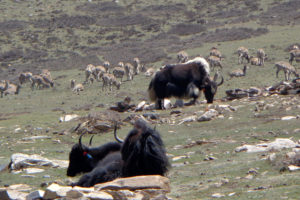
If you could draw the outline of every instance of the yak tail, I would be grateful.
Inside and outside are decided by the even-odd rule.
[[[154,89],[154,85],[153,81],[154,83],[154,78],[153,78],[150,83],[148,89],[148,93],[150,101],[152,101],[152,102],[157,100],[157,97]]]

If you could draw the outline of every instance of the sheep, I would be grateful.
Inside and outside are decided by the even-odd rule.
[[[213,71],[215,67],[218,66],[222,69],[223,69],[221,62],[221,59],[219,57],[213,56],[209,56],[207,59],[207,60],[212,68]]]
[[[260,66],[264,66],[264,63],[265,59],[267,56],[263,49],[261,49],[261,48],[257,50],[257,56],[259,63]]]
[[[84,90],[84,88],[83,84],[80,83],[75,85],[76,80],[72,79],[71,82],[71,88],[73,92],[78,94],[79,96],[79,92]]]
[[[250,64],[253,65],[259,66],[260,65],[259,60],[259,58],[257,57],[250,56]]]
[[[243,63],[243,59],[245,58],[248,62],[249,64],[249,52],[247,48],[243,47],[239,47],[237,51],[238,55],[238,62],[239,64]]]
[[[124,67],[128,82],[129,80],[133,80],[134,72],[134,66],[129,63],[126,63]]]
[[[88,64],[86,68],[85,69],[85,83],[89,83],[89,78],[93,73],[95,69],[95,66],[92,64]]]
[[[8,87],[4,92],[5,97],[7,95],[11,95],[13,94],[18,95],[19,93],[19,91],[21,87],[19,84],[17,85],[10,83],[9,83]]]
[[[230,78],[237,77],[241,77],[246,75],[246,71],[248,67],[245,65],[243,69],[244,70],[238,69],[233,71],[229,73]]]
[[[300,50],[298,49],[294,49],[290,51],[290,57],[289,62],[291,65],[294,59],[295,59],[297,63],[300,59]]]
[[[275,67],[277,68],[276,75],[277,79],[278,77],[278,75],[279,71],[283,70],[285,75],[285,79],[286,81],[290,80],[290,76],[292,72],[297,78],[299,77],[299,73],[297,73],[297,72],[294,66],[293,66],[287,62],[283,61],[280,61],[275,63]]]
[[[143,67],[145,67],[141,65],[139,58],[135,57],[133,60],[134,64],[133,65],[134,69],[133,67],[134,73],[134,75],[138,75],[141,71],[144,71]]]
[[[8,89],[9,84],[7,80],[3,80],[0,82],[0,87],[1,97],[2,99],[3,95],[4,91]]]
[[[215,56],[219,58],[221,60],[222,59],[222,55],[220,51],[215,47],[212,47],[210,52],[210,56]]]
[[[114,85],[119,91],[121,83],[121,82],[117,80],[115,76],[113,74],[105,73],[104,73],[102,77],[103,82],[102,91],[107,87],[105,86],[109,86],[109,90],[112,91],[112,86]]]
[[[187,62],[188,58],[188,56],[187,52],[183,51],[181,51],[177,53],[177,58],[179,63],[183,63]]]
[[[45,81],[44,77],[43,77],[40,75],[34,75],[32,76],[32,80],[31,89],[33,90],[35,86],[40,89],[43,88],[48,88],[50,87],[49,83]]]
[[[119,62],[118,65],[119,66],[114,68],[112,74],[113,72],[113,75],[117,78],[121,78],[121,83],[123,78],[123,77],[125,73],[124,64],[123,62]]]
[[[31,81],[32,76],[32,73],[30,72],[24,72],[20,74],[19,77],[19,83],[22,84],[28,82],[30,82],[31,83],[32,79]]]

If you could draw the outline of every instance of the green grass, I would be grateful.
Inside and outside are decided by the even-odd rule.
[[[276,117],[299,114],[299,95],[297,96],[281,96],[261,97],[257,100],[252,101],[243,99],[229,102],[217,101],[213,104],[227,104],[237,107],[237,111],[225,113],[223,119],[217,119],[207,122],[196,122],[178,125],[179,119],[186,117],[197,111],[204,111],[207,106],[203,104],[179,109],[183,112],[180,117],[175,118],[176,124],[157,123],[156,128],[160,131],[168,153],[174,156],[191,155],[187,158],[170,162],[174,164],[186,163],[182,166],[176,166],[171,169],[168,175],[171,181],[171,191],[170,196],[174,199],[212,199],[211,194],[220,193],[226,195],[223,199],[299,199],[300,172],[279,172],[280,166],[275,166],[264,159],[268,153],[236,153],[235,148],[245,143],[250,144],[255,144],[267,139],[271,141],[278,137],[291,138],[295,141],[300,139],[299,133],[294,133],[294,129],[299,129],[299,119],[287,121],[272,120]],[[50,159],[68,159],[68,154],[73,144],[77,142],[79,136],[74,133],[70,133],[71,128],[77,125],[80,121],[63,122],[59,124],[59,117],[65,114],[77,114],[81,116],[85,116],[92,112],[102,112],[126,95],[130,95],[136,105],[145,96],[141,95],[147,90],[150,79],[140,75],[134,78],[133,82],[124,82],[119,91],[103,92],[101,88],[102,83],[96,82],[78,95],[73,93],[70,88],[70,80],[75,79],[79,83],[84,81],[84,66],[67,70],[62,66],[60,70],[50,72],[55,79],[55,89],[31,90],[29,85],[24,85],[19,96],[6,96],[0,100],[0,118],[7,118],[0,121],[0,164],[7,164],[10,160],[10,156],[14,153],[21,152],[29,154],[41,154]],[[218,89],[216,98],[220,99],[225,96],[225,90],[238,88],[265,87],[284,79],[282,71],[277,79],[275,75],[274,62],[282,60],[287,60],[289,56],[284,50],[290,45],[298,41],[300,26],[267,26],[269,33],[261,36],[238,41],[206,43],[199,47],[185,49],[191,57],[200,54],[206,57],[211,47],[216,46],[225,56],[223,74],[226,82]],[[66,185],[70,180],[75,181],[78,177],[70,179],[66,175],[65,169],[44,168],[45,172],[37,174],[35,178],[21,177],[25,173],[15,174],[4,172],[0,173],[0,186],[21,183],[29,184],[33,189],[40,188],[41,183],[58,181]],[[22,20],[37,19],[35,15],[31,18],[28,14],[38,9],[45,9],[45,18],[49,18],[51,11],[57,6],[56,1],[40,4],[36,1],[21,2],[1,1],[2,20],[9,20],[15,18]],[[251,55],[256,55],[256,49],[263,48],[268,55],[268,59],[263,67],[259,66],[250,66],[246,77],[229,79],[228,72],[244,66],[237,64],[237,55],[233,53],[241,46],[249,48]],[[45,43],[47,38],[54,35],[64,41],[49,49],[49,57],[56,57],[55,50],[72,51],[84,56],[84,52],[67,43],[70,39],[66,29],[57,29],[52,32],[40,34],[39,43]],[[87,46],[96,47],[109,42],[104,39],[97,41],[93,45],[87,42],[89,37],[95,38],[95,34],[101,27],[93,25],[86,29],[73,29],[74,33],[78,38],[79,46]],[[21,41],[21,35],[11,34],[12,43],[5,43],[1,48],[2,53],[9,50],[14,46],[33,47],[30,42]],[[87,13],[73,10],[77,5],[72,1],[60,1],[60,10],[70,15]],[[218,28],[247,27],[255,29],[261,27],[256,20],[244,23],[232,24],[222,24]],[[189,148],[175,149],[175,145],[185,145],[194,140],[208,140],[216,143],[200,145]],[[94,145],[99,145],[114,139],[111,133],[97,135],[94,139]],[[161,31],[168,31],[171,26],[177,23],[185,22],[186,16],[182,18],[170,17],[169,21],[164,24]],[[263,101],[267,104],[275,104],[273,107],[255,114],[254,109],[257,101]],[[22,138],[36,135],[48,135],[52,138],[27,142],[22,141]],[[132,5],[132,12],[148,5],[157,5],[156,1],[146,2],[142,1]],[[111,31],[104,33],[103,38],[115,33],[120,36],[115,42],[120,42],[123,31],[118,28],[114,27]],[[132,127],[130,124],[125,124],[119,132],[120,136],[124,138]],[[270,0],[260,1],[260,8],[266,11],[274,1]],[[144,39],[151,38],[153,33],[145,32],[139,25],[133,25],[134,29],[145,34]],[[251,179],[245,179],[250,168],[254,168],[259,172]],[[203,5],[203,14],[210,8],[213,12],[217,12],[217,5],[226,4],[221,2],[209,8]],[[91,110],[87,111],[74,109],[91,103]],[[170,110],[165,111],[155,111],[163,117],[169,117]],[[165,61],[160,60],[146,65],[158,67]],[[204,161],[206,156],[214,156],[216,160]],[[192,4],[186,4],[188,10],[196,11]],[[120,5],[129,5],[133,1],[123,1]],[[120,114],[122,120],[131,113]],[[169,4],[182,3],[181,1],[168,1]],[[228,179],[229,183],[219,184],[223,179]],[[167,52],[170,57],[175,58],[176,54]],[[55,134],[62,131],[67,131],[66,135]],[[84,143],[88,143],[89,137],[83,137]],[[233,8],[238,5],[234,3],[227,8]],[[20,132],[15,132],[15,128],[21,128]],[[205,14],[204,19],[212,20]],[[30,26],[33,32],[38,29]],[[136,34],[130,37],[137,40]],[[103,104],[104,108],[95,106]],[[217,28],[211,28],[207,31],[212,31]],[[190,36],[184,36],[180,39],[185,39]],[[50,178],[42,177],[50,174]],[[222,22],[227,19],[217,19]],[[283,150],[282,155],[289,150]],[[160,20],[160,15],[155,17]],[[97,55],[100,59],[103,55]],[[54,141],[60,140],[59,144]],[[290,111],[285,109],[291,107]],[[233,197],[228,195],[234,193]],[[296,68],[300,69],[297,63]]]

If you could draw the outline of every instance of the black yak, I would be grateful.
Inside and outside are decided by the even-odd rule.
[[[113,180],[119,177],[127,177],[139,175],[165,175],[168,170],[170,165],[166,153],[163,142],[158,132],[150,127],[142,120],[137,120],[134,125],[134,129],[130,131],[124,142],[116,134],[116,125],[114,130],[115,138],[123,145],[120,152],[107,153],[107,155],[94,166],[93,170],[81,177],[78,182],[71,184],[74,186],[90,187],[96,184]]]
[[[217,91],[217,87],[223,83],[223,76],[220,83],[215,82],[218,76],[215,76],[213,81],[209,75],[209,65],[205,59],[201,57],[196,58],[183,64],[167,65],[162,69],[156,73],[155,77],[150,82],[148,90],[149,96],[151,101],[155,101],[158,108],[163,109],[163,102],[164,98],[174,97],[181,98],[192,98],[195,103],[200,94],[200,91],[203,90],[207,103],[212,103],[215,95]]]
[[[121,151],[123,163],[122,172],[122,177],[127,177],[141,175],[160,175],[164,176],[168,170],[170,165],[167,157],[163,142],[158,131],[150,127],[142,120],[137,120],[134,125],[134,129],[130,131],[123,144]],[[115,135],[117,140],[121,142],[117,137],[115,133]]]
[[[74,176],[79,173],[84,172],[89,172],[91,171],[97,166],[98,162],[105,158],[107,155],[113,152],[120,152],[121,146],[119,143],[115,142],[110,142],[105,144],[98,147],[88,147],[82,144],[81,139],[83,135],[83,134],[79,137],[79,142],[73,146],[71,151],[69,155],[69,165],[67,171],[67,176]],[[92,138],[91,137],[90,144],[91,145]]]

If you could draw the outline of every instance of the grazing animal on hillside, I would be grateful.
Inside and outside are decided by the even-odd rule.
[[[177,53],[177,57],[178,63],[186,63],[184,62],[188,61],[188,56],[187,52],[183,51],[181,51]]]
[[[110,67],[110,62],[108,61],[104,61],[103,65],[105,68],[107,73],[109,73]]]
[[[247,48],[243,47],[239,47],[237,51],[238,55],[238,62],[239,64],[243,63],[244,58],[249,62],[250,57],[249,56],[249,52]]]
[[[24,72],[20,74],[19,77],[19,82],[21,85],[27,82],[30,82],[31,84],[32,79],[31,81],[32,75],[32,73],[30,72]]]
[[[258,49],[257,52],[257,56],[259,64],[257,65],[264,66],[265,59],[267,58],[267,55],[263,49]]]
[[[78,172],[83,172],[87,168],[92,171],[82,176],[79,181],[73,184],[78,186],[89,187],[99,183],[110,181],[120,177],[128,177],[140,175],[166,175],[170,166],[166,153],[163,142],[158,132],[150,127],[142,120],[137,120],[134,125],[134,128],[129,133],[124,141],[119,138],[116,133],[116,125],[114,133],[116,140],[122,144],[120,153],[117,147],[115,151],[111,151],[111,146],[118,147],[117,144],[109,143],[103,148],[104,145],[99,147],[107,151],[103,154],[104,150],[98,151],[101,155],[101,159],[94,160],[98,153],[90,154],[93,152],[87,150],[83,151],[78,146],[74,146],[70,154],[70,165],[72,164],[72,168],[76,173],[70,173],[75,176]],[[91,163],[96,163],[96,165],[91,165]],[[82,167],[78,170],[77,166]],[[76,161],[71,162],[71,159]],[[83,169],[83,162],[85,166]],[[68,172],[70,167],[69,165]]]
[[[69,165],[67,171],[67,176],[74,176],[80,173],[85,172],[89,172],[93,170],[98,165],[99,161],[103,160],[108,154],[120,152],[121,146],[122,145],[116,142],[110,142],[100,146],[96,147],[91,147],[82,144],[82,142],[81,142],[83,134],[79,137],[79,141],[77,144],[73,145],[71,152],[69,154]],[[90,141],[90,146],[91,146],[92,137]]]
[[[12,94],[17,95],[19,94],[19,91],[21,87],[19,84],[17,85],[11,83],[10,82],[8,87],[4,92],[5,97],[7,95],[14,95]]]
[[[41,74],[40,75],[43,79],[45,83],[46,83],[52,87],[54,86],[54,82],[51,75],[50,71],[47,69],[43,69]]]
[[[143,74],[147,77],[152,77],[156,71],[155,69],[151,67],[152,68],[147,69],[147,71]]]
[[[89,83],[89,79],[91,75],[92,75],[95,70],[95,66],[92,64],[88,64],[86,68],[85,69],[85,83]]]
[[[38,89],[45,88],[49,88],[51,85],[47,82],[45,81],[44,77],[43,77],[40,75],[33,75],[31,79],[32,79],[31,89],[32,89],[33,91],[34,87],[40,88]]]
[[[75,85],[75,81],[76,82],[73,78],[71,81],[71,88],[73,92],[79,94],[79,92],[84,90],[84,88],[83,84],[80,83]]]
[[[105,67],[100,65],[99,66],[95,66],[93,69],[92,75],[93,73],[94,79],[96,79],[98,81],[100,81],[100,77],[101,78],[103,74],[107,72]]]
[[[126,76],[127,76],[127,81],[129,81],[133,80],[133,76],[135,75],[134,72],[134,66],[129,63],[126,63],[124,67]]]
[[[289,61],[291,65],[293,61],[295,58],[296,62],[299,62],[300,60],[300,50],[298,49],[293,49],[295,50],[291,50],[290,53],[290,57]]]
[[[259,60],[259,58],[257,57],[250,56],[250,64],[253,65],[259,66],[260,65]]]
[[[112,91],[112,86],[114,85],[117,89],[118,91],[120,88],[121,82],[117,80],[115,76],[112,74],[104,73],[106,74],[103,74],[102,78],[103,82],[102,89],[103,90],[108,86],[110,91]]]
[[[4,91],[7,90],[8,86],[9,86],[9,82],[6,80],[2,80],[0,83],[0,87],[1,97],[2,99]]]
[[[218,66],[219,67],[221,68],[219,69],[223,69],[223,67],[221,63],[221,59],[219,57],[213,56],[209,56],[207,59],[208,63],[209,61],[210,66],[212,69],[213,71],[214,69],[214,68]]]
[[[133,63],[134,70],[132,71],[134,71],[134,75],[138,75],[140,72],[144,72],[144,66],[141,65],[139,58],[135,57],[133,60],[134,65]]]
[[[115,67],[112,72],[113,74],[116,78],[120,78],[122,83],[123,76],[126,74],[124,73],[126,73],[124,68],[124,64],[123,62],[119,62],[118,65],[118,67]]]
[[[210,51],[210,56],[215,56],[219,58],[221,60],[223,58],[221,53],[216,47],[212,47]]]
[[[155,74],[150,83],[148,89],[150,100],[156,102],[156,107],[163,110],[163,100],[173,96],[179,98],[193,98],[195,103],[200,94],[200,91],[203,89],[207,103],[212,103],[215,95],[217,91],[217,87],[223,83],[223,76],[220,83],[216,83],[216,75],[212,81],[209,75],[209,65],[205,59],[201,57],[196,57],[196,58],[185,63],[181,64],[167,65]]]
[[[299,73],[296,71],[295,67],[290,64],[290,63],[284,61],[280,61],[275,63],[275,67],[277,68],[276,75],[277,79],[278,77],[278,73],[282,70],[284,71],[285,79],[286,81],[290,80],[290,75],[293,73],[297,78],[299,77]]]
[[[244,70],[238,69],[233,71],[229,73],[229,75],[231,78],[234,77],[241,77],[246,75],[246,71],[248,67],[245,65],[243,69]]]

